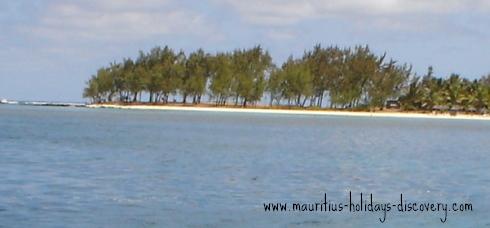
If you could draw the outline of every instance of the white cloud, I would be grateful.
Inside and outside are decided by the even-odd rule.
[[[214,2],[223,3],[231,7],[235,10],[248,22],[255,24],[266,25],[288,25],[296,23],[302,19],[311,17],[316,12],[311,2],[305,1],[289,1],[267,0],[263,1],[259,0],[242,1],[226,0],[217,0]]]
[[[358,21],[372,20],[376,21],[380,18],[389,18],[401,21],[410,19],[404,17],[423,15],[438,15],[471,10],[484,11],[490,9],[490,1],[484,0],[391,0],[283,0],[250,0],[246,1],[224,0],[215,0],[215,2],[221,3],[230,6],[234,9],[249,23],[268,26],[286,26],[298,23],[305,20],[312,19],[333,17]]]
[[[266,33],[266,35],[267,37],[273,40],[277,40],[281,41],[286,40],[291,40],[295,38],[296,38],[297,35],[296,32],[288,30],[271,30]]]
[[[315,0],[316,9],[320,12],[323,11],[329,13],[350,13],[370,15],[392,15],[399,14],[422,13],[443,13],[457,10],[464,6],[463,2],[458,0],[364,0],[358,1],[360,0],[329,1]]]
[[[87,1],[55,2],[49,6],[39,18],[38,23],[23,28],[24,31],[31,32],[37,35],[55,40],[78,39],[123,41],[148,38],[148,37],[164,35],[188,35],[197,36],[209,39],[218,37],[216,30],[203,16],[198,13],[188,9],[178,7],[169,0],[164,1],[158,0],[141,0],[137,1],[127,0],[91,0]]]

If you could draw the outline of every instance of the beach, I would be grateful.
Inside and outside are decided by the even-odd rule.
[[[217,112],[238,113],[250,113],[273,114],[300,115],[310,115],[333,116],[358,117],[379,117],[402,118],[414,118],[437,119],[471,120],[490,120],[490,116],[486,115],[475,115],[463,114],[451,115],[448,113],[422,113],[406,112],[384,111],[371,112],[361,111],[348,111],[326,110],[312,110],[284,109],[262,108],[257,108],[249,107],[245,108],[231,107],[195,106],[173,105],[137,105],[133,104],[129,105],[113,104],[93,104],[85,106],[88,108],[103,108],[122,109],[145,110],[179,111]]]

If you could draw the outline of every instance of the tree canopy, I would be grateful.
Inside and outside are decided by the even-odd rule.
[[[183,103],[200,104],[207,95],[209,102],[218,105],[226,105],[230,103],[243,106],[250,104],[256,104],[269,98],[269,105],[282,105],[304,107],[377,110],[383,109],[389,100],[394,100],[400,103],[402,109],[431,111],[436,109],[481,110],[490,107],[490,74],[477,80],[469,80],[453,74],[446,78],[435,77],[433,68],[429,67],[428,71],[423,77],[413,73],[410,65],[386,58],[387,54],[379,55],[372,52],[368,46],[357,46],[350,48],[342,48],[335,46],[324,47],[317,45],[297,59],[291,56],[279,67],[274,64],[270,55],[261,46],[211,54],[200,49],[188,54],[181,51],[176,51],[167,46],[153,48],[148,53],[140,52],[136,61],[128,58],[101,68],[88,80],[83,96],[95,102],[140,102],[143,94],[149,103],[168,103],[171,96]]]

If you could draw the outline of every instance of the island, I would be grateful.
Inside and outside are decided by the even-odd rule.
[[[483,76],[478,79],[470,80],[457,74],[452,74],[446,77],[435,77],[433,67],[429,67],[426,73],[419,75],[412,70],[412,66],[387,57],[386,53],[379,55],[372,52],[368,46],[345,47],[316,45],[297,59],[291,55],[280,67],[274,63],[269,53],[260,46],[212,54],[200,49],[190,53],[175,51],[169,47],[156,47],[146,53],[141,51],[135,61],[129,57],[101,68],[88,80],[83,96],[89,99],[92,107],[147,109],[258,112],[342,115],[383,116],[397,116],[449,118],[488,119],[487,111],[490,106],[490,75]]]

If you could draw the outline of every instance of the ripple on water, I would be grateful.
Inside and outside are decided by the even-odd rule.
[[[64,224],[80,224],[87,227],[119,226],[123,227],[156,226],[169,227],[178,226],[211,227],[258,226],[267,227],[276,225],[313,227],[359,225],[378,226],[378,215],[304,213],[289,215],[263,213],[264,202],[315,202],[321,200],[325,191],[332,202],[344,202],[350,193],[373,193],[377,201],[396,200],[401,192],[412,200],[455,200],[470,201],[480,209],[490,209],[490,174],[487,167],[490,162],[490,156],[485,148],[490,148],[487,131],[490,127],[489,122],[436,120],[326,117],[200,113],[131,111],[102,109],[61,111],[43,107],[2,107],[0,114],[0,173],[5,174],[0,180],[0,220],[7,227],[15,226],[38,227],[58,227]],[[419,217],[393,214],[388,217],[389,226],[437,225],[438,215],[431,214]],[[489,216],[477,212],[449,217],[450,224],[479,227],[490,224]]]

